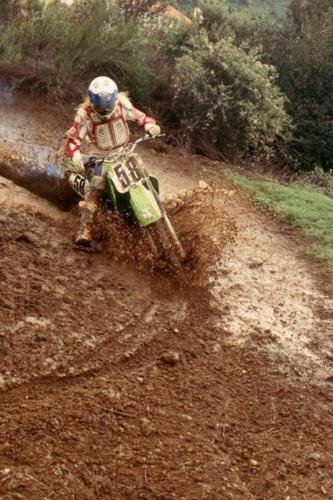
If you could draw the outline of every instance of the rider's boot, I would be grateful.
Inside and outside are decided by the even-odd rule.
[[[90,247],[92,240],[91,232],[93,217],[96,211],[97,207],[97,203],[93,201],[86,200],[80,204],[82,209],[79,229],[75,239],[75,247]]]

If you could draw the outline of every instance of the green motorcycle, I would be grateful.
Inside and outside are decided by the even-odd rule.
[[[104,159],[98,159],[94,157],[89,157],[84,160],[87,176],[71,173],[70,182],[73,188],[80,196],[84,197],[87,182],[91,176],[102,176],[105,180],[105,207],[119,214],[128,221],[136,224],[146,231],[148,237],[154,252],[158,254],[163,253],[170,261],[175,270],[179,271],[185,258],[185,252],[168,217],[159,195],[159,186],[157,178],[148,174],[140,156],[134,152],[137,145],[153,138],[149,136],[145,136],[115,152]]]

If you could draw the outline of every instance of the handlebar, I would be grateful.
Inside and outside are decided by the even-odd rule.
[[[165,136],[165,134],[161,134],[157,136],[153,137],[148,134],[144,135],[146,136],[141,137],[135,141],[126,145],[121,149],[112,153],[109,157],[105,157],[103,161],[109,161],[113,159],[118,156],[125,154],[129,155],[133,152],[138,144],[146,142],[150,140],[154,140]]]
[[[137,144],[145,142],[151,140],[157,139],[165,136],[165,134],[161,134],[157,136],[151,136],[148,134],[146,134],[146,135],[140,138],[136,141],[132,142],[134,143],[130,143],[127,145],[133,144]]]

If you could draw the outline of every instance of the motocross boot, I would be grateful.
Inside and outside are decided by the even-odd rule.
[[[94,176],[89,183],[87,192],[84,201],[80,202],[81,213],[80,226],[75,241],[75,247],[90,247],[92,241],[91,232],[93,221],[94,215],[99,205],[104,188],[104,181],[102,177]]]
[[[82,202],[81,208],[82,208],[80,223],[79,229],[75,239],[75,247],[90,247],[92,239],[91,234],[91,230],[94,213],[95,213],[97,208],[97,204],[93,201],[87,201]]]

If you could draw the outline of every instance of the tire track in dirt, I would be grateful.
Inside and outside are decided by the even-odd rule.
[[[73,373],[78,370],[91,369],[90,365],[80,365],[106,348],[107,344],[112,344],[114,351],[119,346],[121,356],[130,356],[141,342],[146,342],[145,333],[132,339],[127,331],[129,324],[139,327],[140,317],[145,315],[154,295],[144,275],[138,276],[125,270],[120,264],[116,266],[104,255],[90,255],[73,252],[70,239],[63,240],[56,226],[52,227],[52,221],[30,217],[25,213],[8,208],[1,211],[0,228],[3,251],[0,259],[2,278],[1,320],[3,325],[3,348],[4,354],[1,371],[9,371],[10,375],[2,374],[2,385],[20,382],[30,375],[31,365],[35,365],[34,376],[46,375],[53,372],[64,373]],[[183,305],[174,299],[162,305],[169,318],[164,323],[169,324]],[[14,343],[21,352],[22,360],[13,364],[11,347]],[[113,352],[110,361],[118,356],[117,352]],[[11,263],[14,258],[17,262],[14,268]]]
[[[220,261],[218,273],[220,277],[214,288],[215,304],[223,313],[223,326],[229,333],[229,340],[239,345],[252,342],[269,353],[273,360],[289,359],[291,368],[322,383],[332,374],[331,358],[333,350],[333,325],[332,321],[333,301],[333,294],[318,287],[315,274],[309,273],[309,259],[305,258],[302,248],[290,238],[286,238],[280,225],[273,222],[266,216],[250,211],[240,212],[237,201],[231,211],[237,210],[238,233],[242,235],[232,248],[227,249]],[[319,306],[327,312],[327,318],[318,315]],[[248,203],[244,201],[245,208]]]

